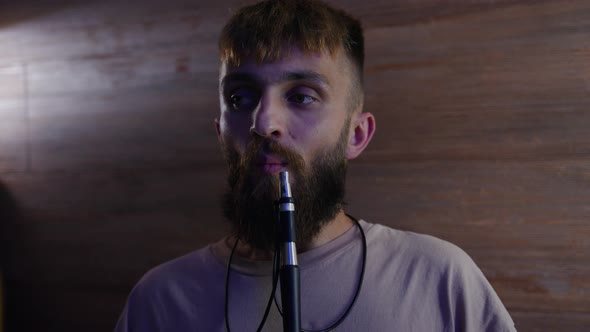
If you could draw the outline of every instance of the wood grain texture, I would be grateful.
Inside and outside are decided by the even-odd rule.
[[[367,84],[368,106],[377,105],[381,106],[371,110],[377,113],[381,124],[387,123],[387,135],[378,135],[370,148],[372,155],[379,158],[408,160],[435,159],[478,159],[497,160],[569,158],[588,154],[588,136],[586,130],[590,120],[586,107],[590,102],[588,93],[589,65],[587,50],[590,46],[585,22],[590,15],[588,8],[570,3],[553,3],[544,5],[507,7],[463,17],[459,21],[449,20],[401,27],[370,29],[367,34]]]
[[[584,182],[578,177],[588,171],[588,161],[582,160],[562,165],[562,162],[506,162],[496,163],[464,161],[456,162],[415,162],[381,166],[357,165],[352,167],[349,188],[351,202],[364,202],[363,206],[352,204],[350,211],[371,220],[401,229],[431,234],[456,244],[467,251],[482,269],[511,312],[538,312],[587,314],[590,286],[588,282],[590,242],[586,236],[590,230],[588,222],[587,199],[580,198],[590,185],[587,178]],[[371,195],[351,189],[365,186],[371,188]],[[567,325],[566,315],[562,322]]]
[[[225,167],[217,143],[213,120],[218,111],[217,74],[217,36],[230,11],[249,1],[150,1],[61,1],[0,4],[0,261],[6,283],[8,331],[111,331],[133,284],[151,267],[222,237],[228,226],[221,219],[218,201],[225,184]],[[590,122],[590,4],[586,1],[471,0],[365,1],[330,1],[360,17],[366,30],[365,108],[377,116],[377,134],[366,152],[350,164],[348,191],[349,211],[357,217],[405,230],[430,234],[457,244],[473,258],[497,291],[521,331],[586,331],[590,326]]]
[[[28,123],[26,111],[25,90],[25,80],[22,66],[16,65],[8,65],[4,66],[0,66],[0,163],[0,169],[5,170],[24,171],[27,167],[28,127]]]

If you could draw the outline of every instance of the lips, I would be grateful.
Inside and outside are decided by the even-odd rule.
[[[271,156],[265,156],[258,159],[256,164],[264,173],[273,174],[277,174],[286,169],[288,163],[278,158]]]

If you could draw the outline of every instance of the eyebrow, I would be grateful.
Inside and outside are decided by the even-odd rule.
[[[221,81],[221,86],[225,86],[228,82],[234,81],[251,82],[255,82],[259,81],[254,77],[256,76],[246,73],[231,73],[224,76]]]
[[[279,78],[279,82],[297,81],[304,80],[311,81],[322,86],[329,87],[330,85],[328,79],[323,75],[317,72],[313,71],[301,70],[303,71],[287,71],[281,74]],[[261,80],[254,75],[250,73],[242,73],[239,72],[235,73],[231,73],[223,77],[221,81],[221,86],[225,86],[228,82],[235,81],[255,83],[260,83]]]
[[[285,72],[282,76],[282,81],[290,81],[305,80],[312,81],[321,85],[329,86],[329,82],[327,78],[323,75],[317,72],[313,71],[295,71],[291,72]]]

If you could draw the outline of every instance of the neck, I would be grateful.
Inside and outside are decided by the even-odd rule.
[[[325,224],[320,231],[317,236],[313,239],[309,245],[303,248],[297,247],[298,252],[301,253],[308,251],[321,246],[335,239],[340,236],[348,230],[354,225],[351,219],[345,214],[343,210],[340,210],[336,216],[330,221]],[[240,240],[234,254],[244,259],[256,261],[265,260],[271,260],[274,253],[271,251],[257,249]],[[235,241],[235,237],[231,237],[226,240],[226,245],[231,248]]]

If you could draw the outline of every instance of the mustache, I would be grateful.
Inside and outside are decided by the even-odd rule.
[[[293,150],[282,145],[275,140],[262,137],[254,137],[249,143],[243,156],[241,168],[244,169],[251,169],[255,167],[257,162],[266,156],[271,155],[280,159],[288,164],[290,169],[300,171],[305,170],[305,162],[302,156]]]

